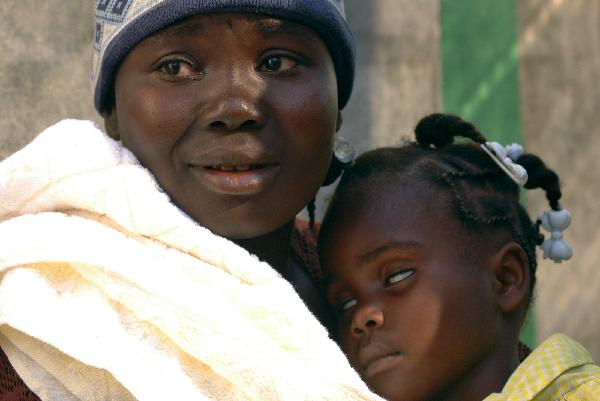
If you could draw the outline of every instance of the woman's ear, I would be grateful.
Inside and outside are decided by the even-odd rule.
[[[118,127],[118,118],[116,109],[113,107],[110,111],[102,112],[102,116],[104,119],[105,130],[110,137],[116,140],[120,140],[121,138]]]
[[[343,121],[342,116],[341,110],[338,110],[336,125],[336,131],[337,133],[340,129]]]
[[[491,265],[490,266],[494,282],[493,286],[499,309],[504,312],[508,313],[517,311],[526,307],[529,298],[530,284],[529,258],[521,246],[515,242],[511,242],[506,244],[490,258]]]

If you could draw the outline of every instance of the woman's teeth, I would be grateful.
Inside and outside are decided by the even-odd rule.
[[[243,172],[248,171],[251,169],[256,169],[261,167],[257,165],[241,165],[237,166],[231,165],[214,165],[210,167],[211,169],[216,170],[227,172]]]

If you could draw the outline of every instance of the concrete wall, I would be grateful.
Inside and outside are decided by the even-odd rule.
[[[600,232],[600,211],[598,207],[600,196],[600,83],[600,0],[519,0],[520,38],[520,69],[522,115],[526,144],[544,157],[546,161],[558,171],[563,183],[563,205],[573,211],[573,224],[565,234],[573,246],[575,254],[572,260],[562,265],[541,261],[538,272],[539,283],[536,304],[538,335],[541,339],[554,331],[562,331],[578,339],[590,350],[596,361],[600,361]],[[531,210],[540,211],[547,207],[542,194],[531,195],[529,205]]]
[[[437,0],[371,0],[347,0],[347,17],[357,39],[358,66],[355,92],[344,114],[344,123],[341,135],[351,137],[360,152],[374,147],[399,143],[402,135],[411,133],[420,116],[441,109],[441,81],[439,38],[439,6]]]
[[[0,70],[0,109],[2,113],[0,119],[0,160],[28,142],[44,128],[64,118],[97,118],[92,104],[89,77],[91,54],[93,10],[89,0],[1,0],[0,5]]]
[[[536,306],[539,337],[559,329],[581,340],[600,361],[600,315],[596,309],[600,304],[600,216],[596,206],[599,196],[600,168],[597,164],[600,149],[600,0],[519,0],[520,81],[523,128],[526,145],[540,154],[562,174],[565,192],[564,204],[574,211],[574,224],[567,234],[576,251],[573,261],[563,265],[541,262]],[[26,143],[43,128],[65,117],[98,119],[92,105],[88,78],[92,35],[92,9],[89,0],[1,0],[0,5],[0,43],[2,55],[0,61],[0,160]],[[375,146],[398,143],[402,135],[410,132],[420,116],[435,110],[441,110],[442,84],[439,55],[439,0],[347,0],[348,17],[358,40],[358,73],[355,93],[344,113],[344,123],[340,134],[353,140],[359,152]],[[529,199],[529,207],[536,213],[546,208],[543,199],[537,194]],[[321,196],[319,211],[328,195],[326,191]]]

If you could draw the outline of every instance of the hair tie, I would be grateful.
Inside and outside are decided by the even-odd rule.
[[[522,146],[521,145],[516,143],[512,143],[512,144],[505,146],[506,151],[509,158],[514,162],[515,162],[524,154],[524,150]]]
[[[567,260],[571,258],[573,254],[572,248],[570,246],[563,238],[563,232],[569,225],[571,221],[571,213],[565,209],[559,210],[547,210],[540,216],[539,220],[543,228],[550,233],[550,237],[543,242],[541,246],[544,258],[548,258],[557,263],[561,263],[563,260]]]
[[[523,154],[523,149],[521,145],[514,143],[505,147],[496,142],[488,141],[479,145],[492,159],[513,181],[519,185],[524,186],[528,179],[527,170],[515,161]]]

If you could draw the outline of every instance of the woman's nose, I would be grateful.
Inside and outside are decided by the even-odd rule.
[[[352,319],[350,330],[352,335],[356,337],[360,337],[371,331],[383,326],[384,322],[384,316],[381,308],[374,305],[365,305],[360,307],[356,310]]]
[[[213,81],[209,87],[203,89],[208,91],[204,104],[200,111],[200,118],[205,129],[230,132],[240,130],[253,130],[261,127],[266,122],[266,115],[263,100],[265,92],[264,87],[259,77],[252,71],[244,71],[239,67],[204,77]]]

